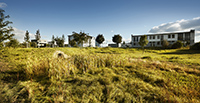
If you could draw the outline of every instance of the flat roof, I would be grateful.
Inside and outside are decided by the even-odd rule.
[[[156,35],[162,35],[173,34],[184,33],[188,33],[196,30],[191,30],[189,31],[183,31],[173,32],[169,32],[157,33],[153,33],[145,34],[137,35],[139,34],[136,35],[132,34],[132,36],[140,36],[145,35],[149,36],[153,35],[151,36]]]

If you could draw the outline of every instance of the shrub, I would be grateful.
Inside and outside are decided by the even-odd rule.
[[[18,40],[14,38],[13,38],[11,39],[10,40],[10,41],[6,43],[6,46],[9,47],[13,47],[14,48],[19,47],[19,43],[20,44]]]
[[[190,49],[193,50],[200,50],[200,42],[196,43],[194,45],[190,46]]]
[[[166,40],[163,40],[162,42],[162,46],[164,49],[168,48],[169,44],[170,43]]]
[[[177,43],[172,44],[171,48],[173,49],[177,49],[182,47],[183,45],[184,44],[180,41],[175,42]]]

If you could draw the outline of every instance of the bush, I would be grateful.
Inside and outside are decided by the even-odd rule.
[[[14,48],[19,47],[19,43],[20,44],[18,40],[14,38],[13,38],[11,39],[10,40],[10,41],[6,43],[6,46],[9,47],[13,47]]]
[[[170,43],[166,40],[163,40],[162,42],[162,46],[164,49],[168,48],[169,44]]]
[[[200,50],[200,42],[196,43],[194,45],[190,46],[190,49],[193,50]]]
[[[171,48],[173,49],[177,49],[182,47],[183,45],[184,44],[180,41],[175,42],[177,43],[172,44]]]
[[[35,47],[33,48],[37,47],[37,43],[36,42],[32,42],[30,43],[31,47]]]

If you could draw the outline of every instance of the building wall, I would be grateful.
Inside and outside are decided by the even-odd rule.
[[[183,42],[184,43],[188,42],[189,40],[191,46],[194,42],[195,32],[196,31],[192,30],[189,32],[182,32],[172,33],[156,34],[151,34],[147,35],[147,40],[150,42],[145,46],[148,47],[159,47],[163,46],[161,44],[163,40],[167,40],[169,43],[169,44],[173,45],[172,44],[179,40]],[[131,38],[132,42],[132,47],[142,47],[139,44],[140,37],[143,35],[136,35],[135,37],[133,34]],[[178,36],[183,35],[180,37]]]

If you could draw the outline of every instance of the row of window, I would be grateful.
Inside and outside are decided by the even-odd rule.
[[[159,39],[163,36],[159,35],[156,35],[158,36],[152,35],[154,36],[148,36],[150,40],[151,39],[156,39],[156,36],[158,40]],[[175,38],[175,34],[170,34],[169,33],[168,38]],[[133,37],[133,41],[139,41],[139,37]]]
[[[148,45],[153,46],[158,45],[162,45],[162,42],[160,41],[156,42],[149,42]],[[176,41],[167,41],[171,44],[172,44]],[[138,45],[136,44],[138,43],[133,43],[134,46]]]

